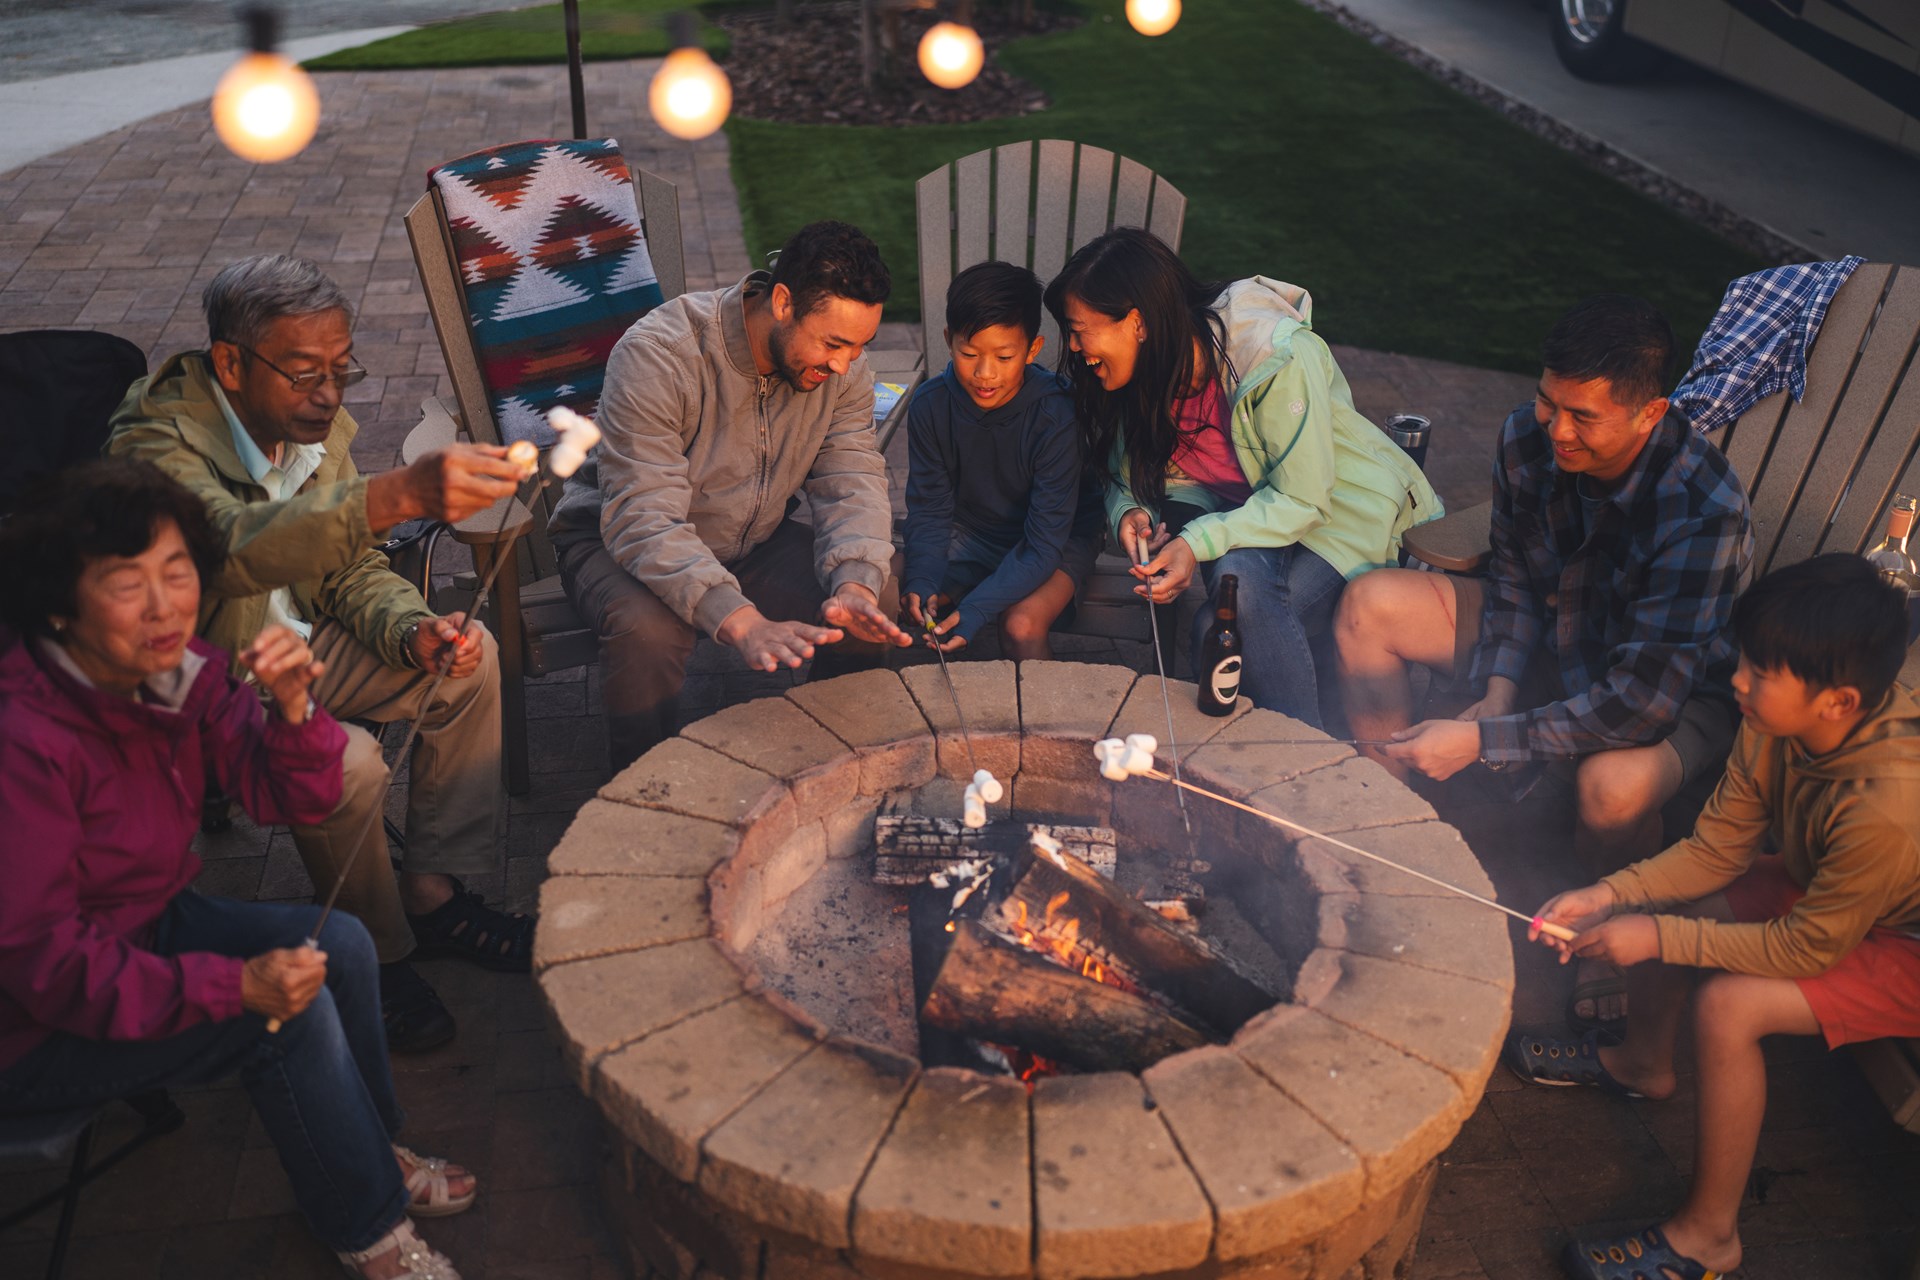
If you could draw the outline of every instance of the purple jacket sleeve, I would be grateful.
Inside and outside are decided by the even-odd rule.
[[[263,824],[315,824],[325,819],[339,803],[343,792],[342,759],[347,739],[345,730],[317,703],[305,722],[297,727],[264,708],[255,689],[229,679],[223,694],[210,705],[201,724],[206,759],[227,792],[235,797],[255,820]]]

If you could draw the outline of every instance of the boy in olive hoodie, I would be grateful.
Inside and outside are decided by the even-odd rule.
[[[1906,646],[1905,598],[1859,556],[1825,555],[1770,573],[1737,600],[1731,617],[1742,655],[1732,683],[1745,719],[1723,778],[1691,836],[1658,855],[1545,903],[1538,918],[1582,929],[1561,955],[1605,959],[1628,970],[1628,1033],[1618,1045],[1516,1033],[1506,1059],[1523,1078],[1547,1085],[1592,1085],[1627,1096],[1664,1098],[1676,1090],[1673,1050],[1690,991],[1693,995],[1699,1095],[1694,1181],[1687,1201],[1671,1219],[1629,1237],[1570,1243],[1562,1263],[1576,1277],[1666,1273],[1683,1280],[1723,1275],[1741,1263],[1737,1214],[1756,1148],[1765,1102],[1764,1035],[1820,1033],[1831,1047],[1868,1038],[1920,1035],[1920,764],[1920,704],[1896,681]]]

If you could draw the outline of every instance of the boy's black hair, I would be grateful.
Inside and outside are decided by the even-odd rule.
[[[795,319],[810,315],[827,297],[843,297],[867,305],[884,304],[891,293],[890,273],[873,241],[859,229],[843,221],[823,220],[803,226],[784,246],[771,273],[771,284],[785,284],[792,294]]]
[[[970,266],[954,277],[946,294],[945,326],[952,340],[964,340],[986,328],[1003,325],[1018,325],[1029,344],[1040,329],[1043,287],[1037,276],[1026,268],[1002,261],[989,261]]]
[[[1766,672],[1784,669],[1805,682],[1812,691],[1850,686],[1858,690],[1865,708],[1876,707],[1896,679],[1905,658],[1907,629],[1905,592],[1888,584],[1864,558],[1831,552],[1767,573],[1735,601],[1730,625],[1749,664]]]
[[[1556,322],[1544,341],[1543,364],[1555,376],[1582,382],[1599,378],[1608,381],[1613,400],[1636,411],[1667,391],[1676,352],[1676,341],[1668,321],[1658,309],[1640,298],[1623,295],[1600,295],[1579,303]]]

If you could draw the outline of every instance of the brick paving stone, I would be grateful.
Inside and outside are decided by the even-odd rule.
[[[589,1088],[592,1066],[601,1056],[670,1024],[739,996],[743,990],[742,974],[709,939],[696,939],[632,952],[553,966],[542,972],[539,984],[560,1034],[566,1059],[581,1089]]]
[[[700,1143],[714,1127],[817,1044],[815,1040],[762,1000],[745,996],[672,1025],[603,1057],[593,1069],[593,1096],[628,1139],[683,1182],[692,1182],[700,1166]]]
[[[1032,1189],[1028,1146],[1029,1112],[1026,1085],[1014,1080],[984,1078],[973,1072],[944,1068],[923,1073],[872,1163],[855,1198],[851,1233],[854,1246],[864,1255],[909,1265],[955,1269],[986,1276],[1027,1275],[1031,1261]]]
[[[1507,917],[1466,899],[1360,898],[1356,896],[1346,900],[1354,905],[1345,917],[1345,949],[1381,958],[1472,978],[1512,991],[1514,969]]]
[[[766,773],[743,765],[718,752],[675,737],[652,748],[600,790],[603,799],[741,826],[754,823],[770,805],[787,795],[784,783]]]
[[[1032,1095],[1036,1231],[1035,1274],[1042,1280],[1073,1280],[1082,1277],[1172,1269],[1197,1265],[1210,1251],[1214,1218],[1202,1190],[1162,1120],[1151,1109],[1139,1079],[1119,1072],[1040,1079]]]
[[[871,670],[792,687],[784,695],[836,736],[855,748],[874,747],[904,739],[931,729],[898,673],[888,670]]]
[[[949,662],[953,694],[938,664],[910,666],[899,672],[902,680],[935,731],[939,772],[949,777],[970,778],[976,766],[970,763],[961,723],[953,705],[956,692],[966,728],[971,733],[977,766],[993,772],[1004,784],[1018,771],[1020,718],[1014,662],[1002,661]]]
[[[681,736],[711,748],[736,761],[780,778],[788,778],[851,754],[847,745],[787,699],[773,696],[735,704],[685,727]]]
[[[709,930],[706,885],[696,879],[611,876],[570,876],[550,878],[541,888],[540,925],[536,933],[533,963],[536,973],[554,964],[642,949],[706,936]]]
[[[644,809],[600,799],[588,799],[547,858],[547,870],[554,875],[621,875],[703,878],[737,849],[742,841],[738,830],[723,823],[655,809]]]
[[[1478,895],[1493,898],[1497,892],[1478,859],[1455,828],[1439,821],[1368,829],[1363,835],[1347,838],[1349,843]],[[1455,896],[1443,888],[1320,841],[1300,839],[1294,854],[1313,887],[1324,893],[1362,893],[1373,896],[1418,898]]]
[[[1221,1261],[1252,1257],[1316,1235],[1340,1221],[1360,1199],[1365,1177],[1358,1157],[1313,1115],[1229,1049],[1210,1046],[1169,1057],[1143,1073],[1143,1082],[1211,1203],[1216,1217],[1213,1252]]]
[[[803,1058],[705,1138],[699,1185],[724,1205],[774,1229],[837,1248],[850,1244],[848,1224],[854,1192],[912,1085],[919,1068],[910,1058],[881,1051],[857,1051],[850,1046],[831,1042]]]
[[[1430,821],[1436,817],[1433,807],[1371,760],[1354,758],[1263,788],[1252,795],[1250,803],[1319,831],[1332,834],[1405,823]]]

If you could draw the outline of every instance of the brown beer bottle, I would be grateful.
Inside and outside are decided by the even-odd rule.
[[[1237,576],[1230,574],[1221,575],[1217,589],[1213,622],[1203,637],[1198,660],[1198,710],[1210,716],[1227,716],[1233,711],[1239,692],[1243,662],[1241,637],[1237,627]]]

